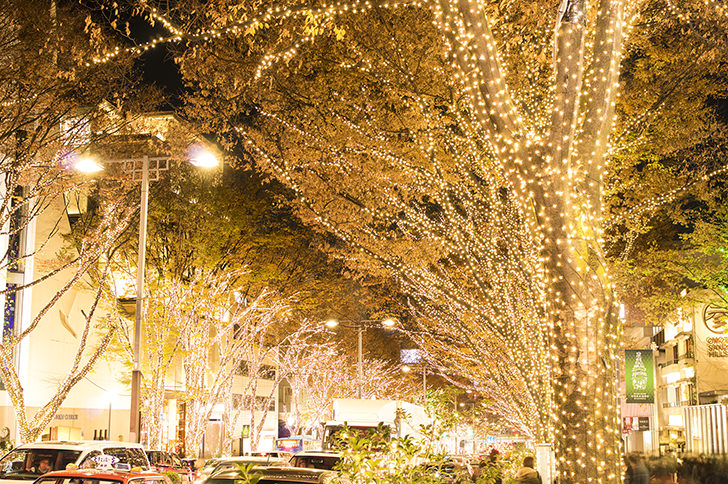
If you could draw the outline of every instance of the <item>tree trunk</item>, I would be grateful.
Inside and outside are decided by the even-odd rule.
[[[614,310],[615,302],[613,289],[608,279],[604,257],[596,229],[578,221],[584,219],[582,215],[557,206],[554,211],[547,211],[552,222],[553,243],[547,244],[548,270],[552,276],[550,316],[554,327],[554,342],[557,349],[553,363],[555,383],[555,451],[561,484],[591,483],[619,483],[621,479],[619,416],[617,357],[622,328]],[[565,210],[566,218],[559,215],[558,210]],[[567,220],[571,221],[571,229],[567,231]]]
[[[164,405],[165,383],[164,379],[156,375],[146,393],[147,404],[147,408],[143,415],[147,427],[148,437],[148,447],[151,449],[161,449],[162,441],[162,419],[161,415],[163,410]]]

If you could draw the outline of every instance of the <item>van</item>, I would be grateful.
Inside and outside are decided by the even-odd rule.
[[[136,466],[146,471],[150,469],[148,458],[141,445],[136,443],[107,441],[45,441],[18,446],[5,455],[0,461],[0,484],[28,484],[44,473],[57,470],[65,470],[69,464],[74,464],[81,468],[94,468],[99,456],[112,456],[115,468],[128,470]]]

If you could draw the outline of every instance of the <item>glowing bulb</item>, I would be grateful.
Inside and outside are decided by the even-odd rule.
[[[91,174],[92,173],[96,173],[103,170],[105,168],[101,164],[92,158],[88,156],[82,156],[76,161],[74,165],[74,169],[83,173]]]
[[[189,160],[192,165],[203,168],[212,168],[219,165],[219,161],[215,155],[207,148],[201,144],[194,144],[189,149]]]

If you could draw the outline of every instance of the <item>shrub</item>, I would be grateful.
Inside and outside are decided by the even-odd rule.
[[[172,484],[181,484],[181,478],[179,474],[175,472],[171,471],[162,471],[161,473],[169,478]]]

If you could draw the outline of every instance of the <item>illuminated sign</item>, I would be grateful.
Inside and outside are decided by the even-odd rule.
[[[652,350],[648,349],[641,350],[625,350],[625,370],[626,392],[626,403],[654,403],[654,374]]]
[[[643,431],[650,430],[650,424],[649,417],[623,417],[623,432],[638,431]]]

